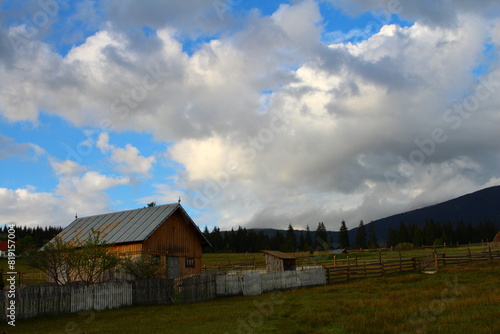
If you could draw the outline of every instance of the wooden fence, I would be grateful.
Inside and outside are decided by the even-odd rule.
[[[183,279],[154,279],[138,281],[128,281],[106,282],[86,286],[82,284],[58,285],[42,284],[18,286],[15,292],[16,319],[24,319],[39,316],[54,314],[71,313],[81,311],[110,309],[133,305],[167,305],[182,302],[191,302],[215,299],[215,281],[212,275],[199,275]],[[0,298],[0,321],[6,321],[6,309],[9,304],[8,291],[4,290]]]
[[[180,279],[155,279],[139,281],[121,281],[107,282],[90,285],[74,284],[61,286],[48,284],[26,285],[17,286],[15,293],[16,319],[24,319],[39,316],[54,314],[69,313],[81,311],[110,309],[133,305],[166,305],[178,303],[186,303],[210,300],[222,295],[241,294],[258,294],[276,289],[284,289],[302,286],[325,284],[325,276],[323,268],[319,267],[312,270],[308,270],[269,274],[252,271],[245,274],[228,274],[224,272],[212,272]],[[0,321],[6,321],[7,306],[9,305],[8,291],[4,290],[0,298]],[[226,280],[233,277],[235,289],[231,291],[226,285]]]
[[[337,265],[336,260],[322,264],[326,271],[326,276],[327,284],[332,284],[362,278],[378,277],[391,274],[413,271],[430,272],[435,272],[441,266],[464,264],[476,261],[480,261],[500,259],[500,250],[489,247],[479,251],[471,252],[470,249],[465,252],[447,252],[436,253],[415,257],[402,257],[401,251],[397,257],[367,263],[356,258],[352,260],[348,258],[345,265]]]
[[[324,285],[326,282],[325,270],[321,267],[313,267],[301,270],[276,272],[268,273],[264,271],[231,272],[227,273],[223,273],[215,276],[216,280],[216,294],[220,296],[239,295],[256,295],[269,291],[287,289],[309,286],[320,285]]]
[[[202,275],[197,275],[183,279],[177,280],[176,289],[179,301],[186,303],[206,301],[211,300],[216,298],[216,287],[215,274],[211,273],[207,273]]]

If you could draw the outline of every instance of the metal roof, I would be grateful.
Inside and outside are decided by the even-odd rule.
[[[264,250],[262,252],[264,253],[280,259],[287,259],[294,260],[297,258],[292,255],[278,251],[274,251]]]
[[[179,203],[176,203],[138,209],[77,218],[61,232],[57,235],[65,242],[74,242],[78,240],[82,242],[87,239],[92,229],[100,232],[100,236],[104,242],[115,244],[139,242],[147,240],[161,224],[176,211],[180,210],[189,223],[193,225],[202,238],[203,243],[210,246],[209,242]]]

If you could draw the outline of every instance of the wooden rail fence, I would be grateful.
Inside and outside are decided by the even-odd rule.
[[[402,257],[400,252],[398,257],[387,259],[380,259],[379,261],[367,263],[356,258],[352,259],[347,258],[346,265],[338,265],[336,260],[330,261],[330,263],[323,263],[326,273],[327,284],[331,284],[348,281],[355,279],[377,277],[392,274],[412,271],[431,272],[435,272],[441,266],[466,264],[475,261],[480,261],[500,259],[500,250],[497,249],[493,250],[489,247],[481,251],[471,252],[470,249],[465,252],[444,252],[431,254],[423,256],[413,257]]]

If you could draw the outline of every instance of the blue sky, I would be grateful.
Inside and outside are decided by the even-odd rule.
[[[0,224],[14,222],[21,225],[66,226],[77,213],[81,216],[142,207],[153,200],[158,204],[173,203],[179,198],[201,228],[273,227],[285,228],[291,223],[296,228],[315,227],[320,220],[331,230],[337,230],[344,219],[351,228],[359,223],[443,200],[500,183],[498,122],[500,117],[498,48],[500,40],[499,4],[489,0],[471,6],[467,1],[446,0],[441,2],[338,0],[254,1],[241,0],[131,1],[0,0]]]

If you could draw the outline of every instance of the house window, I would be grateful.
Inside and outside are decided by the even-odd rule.
[[[194,258],[186,258],[185,261],[185,266],[188,267],[195,267],[195,263]]]

